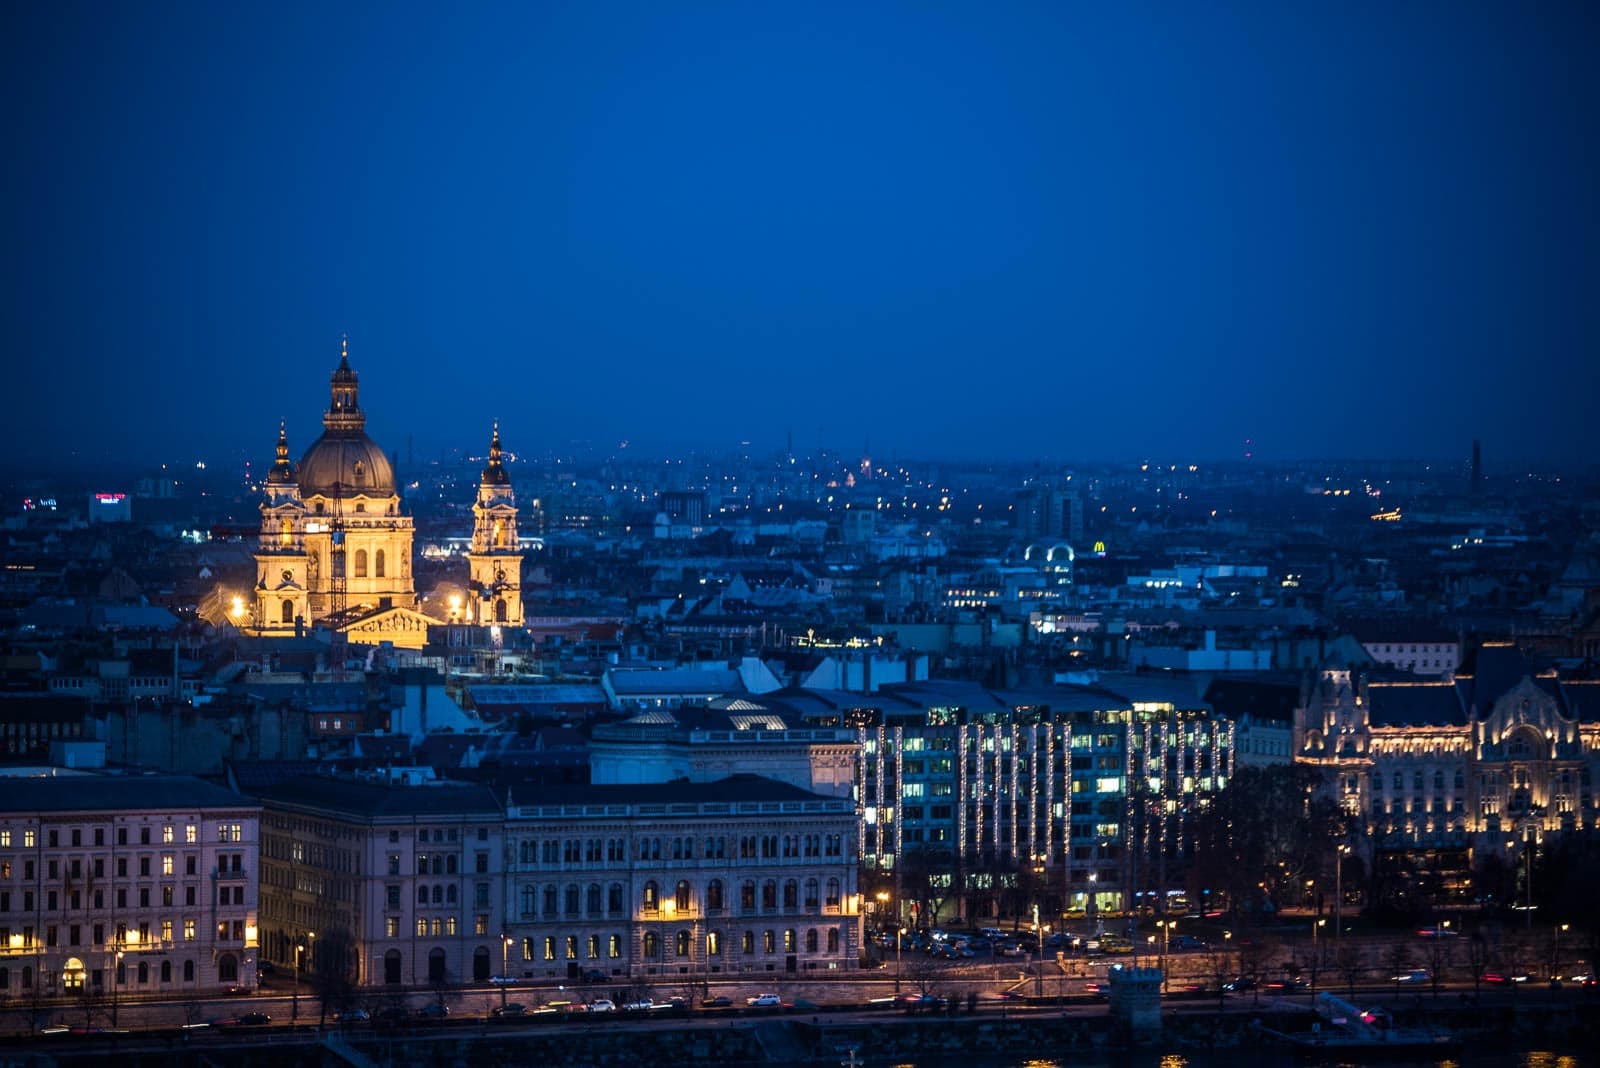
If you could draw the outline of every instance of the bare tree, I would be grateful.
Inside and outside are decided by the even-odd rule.
[[[1480,991],[1480,984],[1487,967],[1489,957],[1488,944],[1481,931],[1475,931],[1467,941],[1467,958],[1474,985],[1474,993],[1475,999]]]
[[[1394,984],[1396,997],[1400,997],[1400,984],[1409,964],[1409,954],[1404,943],[1397,940],[1391,944],[1385,955],[1385,959],[1391,971],[1391,980]]]
[[[1355,985],[1363,969],[1363,956],[1359,946],[1349,943],[1344,943],[1339,946],[1335,956],[1335,967],[1346,983],[1348,993],[1353,998],[1355,994]]]
[[[1453,940],[1437,936],[1430,940],[1426,950],[1433,996],[1437,1000],[1444,973],[1453,965]]]

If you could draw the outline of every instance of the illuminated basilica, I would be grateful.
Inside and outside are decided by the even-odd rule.
[[[444,623],[421,610],[413,580],[413,520],[403,509],[392,462],[365,431],[366,417],[359,404],[357,375],[349,364],[347,346],[332,377],[330,405],[323,416],[324,431],[296,464],[290,463],[286,429],[280,424],[275,460],[264,484],[251,633],[269,636],[295,635],[313,626],[340,631],[354,642],[419,649],[426,643],[429,626]],[[517,512],[496,426],[475,506],[467,613],[469,623],[521,625],[522,621]]]

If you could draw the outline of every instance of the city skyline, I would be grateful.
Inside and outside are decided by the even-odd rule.
[[[432,453],[499,419],[523,442],[815,442],[942,458],[1237,458],[1250,438],[1260,456],[1458,456],[1478,437],[1491,457],[1582,459],[1587,398],[1600,390],[1600,322],[1590,306],[1597,236],[1593,51],[1600,15],[1577,3],[1522,10],[1484,4],[1307,12],[1084,12],[1016,4],[987,14],[889,5],[857,10],[485,7],[436,18],[425,8],[276,9],[19,7],[6,12],[6,93],[21,101],[3,219],[12,248],[0,316],[22,405],[4,433],[9,456],[49,457],[69,424],[78,450],[114,457],[268,452],[278,418],[299,413],[348,332],[381,438]]]

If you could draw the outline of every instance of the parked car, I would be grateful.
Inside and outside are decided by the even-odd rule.
[[[1223,984],[1223,990],[1230,993],[1250,991],[1256,989],[1257,985],[1255,978],[1245,976],[1239,976]]]
[[[591,1013],[613,1013],[618,1010],[613,1000],[601,998],[589,1002],[588,1009]]]
[[[778,1007],[782,1005],[781,997],[775,993],[765,993],[751,996],[746,999],[747,1006],[754,1007]]]
[[[449,1015],[449,1007],[443,1004],[434,1002],[425,1005],[417,1011],[416,1016],[420,1019],[436,1021],[441,1021]]]
[[[704,1008],[721,1008],[730,1007],[733,1003],[731,998],[723,995],[719,995],[706,1000],[702,1003]]]
[[[334,1013],[335,1022],[347,1023],[368,1022],[373,1018],[368,1010],[361,1008],[351,1008]]]
[[[236,1025],[245,1027],[266,1026],[270,1024],[271,1018],[268,1014],[261,1012],[251,1012],[243,1014],[237,1018]]]
[[[652,1008],[654,1003],[649,997],[640,999],[623,1004],[623,1011],[630,1012],[648,1011]]]
[[[506,1005],[495,1007],[491,1012],[491,1017],[501,1019],[525,1017],[528,1013],[526,1006],[519,1003],[507,1003]]]

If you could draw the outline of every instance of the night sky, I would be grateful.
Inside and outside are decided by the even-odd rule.
[[[47,457],[65,441],[87,455],[193,460],[254,453],[267,463],[280,416],[297,454],[314,434],[345,331],[375,438],[390,448],[480,447],[495,416],[513,448],[735,446],[827,445],[909,456],[1227,459],[1252,437],[1258,457],[1465,457],[1476,435],[1490,457],[1591,458],[1600,381],[1600,5],[1585,3],[1178,4],[409,4],[8,3],[0,15],[0,75],[5,102],[0,333],[10,377],[2,441],[9,456]]]

